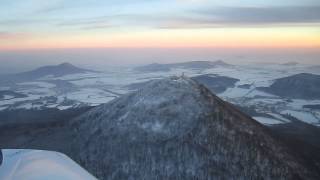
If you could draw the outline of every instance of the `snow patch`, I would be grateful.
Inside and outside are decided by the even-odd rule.
[[[263,117],[253,117],[254,119],[263,124],[267,125],[271,125],[285,123],[283,122],[273,118]]]

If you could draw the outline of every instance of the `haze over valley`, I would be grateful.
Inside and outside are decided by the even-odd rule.
[[[318,93],[320,89],[318,86],[320,77],[315,74],[319,74],[320,67],[300,64],[269,64],[262,67],[259,65],[232,65],[220,60],[218,61],[195,61],[172,64],[153,64],[131,68],[127,68],[105,71],[98,71],[80,68],[68,63],[42,67],[31,71],[8,75],[2,75],[0,79],[1,87],[1,102],[0,106],[1,110],[20,109],[36,109],[53,108],[64,109],[88,106],[94,106],[111,101],[115,98],[127,93],[137,90],[152,80],[173,76],[185,76],[190,77],[203,84],[220,97],[229,102],[244,108],[252,109],[252,114],[260,123],[271,124],[284,123],[290,121],[280,115],[289,114],[302,121],[316,125],[319,125],[319,113],[317,109],[306,107],[312,107],[320,104]],[[293,79],[290,81],[281,83],[280,78]],[[288,95],[288,89],[293,88],[297,90]],[[277,88],[278,81],[280,81],[281,89]]]

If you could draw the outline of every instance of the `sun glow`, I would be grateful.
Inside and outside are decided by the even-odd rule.
[[[0,43],[1,50],[8,49],[30,49],[53,48],[86,48],[109,47],[168,47],[202,47],[245,48],[249,47],[262,48],[288,48],[292,47],[311,48],[320,48],[320,33],[319,29],[311,27],[296,27],[294,28],[286,27],[280,28],[214,28],[192,29],[151,29],[149,30],[116,32],[108,31],[91,31],[79,33],[49,34],[34,34],[10,36],[2,39]]]

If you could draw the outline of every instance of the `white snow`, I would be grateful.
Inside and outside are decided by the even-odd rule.
[[[290,110],[285,110],[280,113],[282,114],[289,114],[294,117],[295,117],[300,120],[306,122],[306,123],[317,124],[320,122],[320,117],[317,116],[309,112],[304,111]]]
[[[291,121],[278,114],[272,113],[267,113],[277,119],[282,121],[285,122],[289,122]]]
[[[268,125],[279,124],[283,123],[283,122],[276,119],[265,117],[260,117],[256,116],[258,117],[254,117],[252,118],[263,124]]]
[[[110,101],[115,98],[115,95],[108,92],[104,91],[100,89],[92,88],[83,88],[85,89],[80,89],[80,90],[75,92],[67,93],[67,94],[63,96],[69,98],[67,99],[76,100],[82,102],[91,104],[96,105],[103,104],[101,103],[106,103]]]
[[[270,94],[257,90],[253,88],[249,89],[245,89],[236,87],[232,88],[228,88],[225,92],[219,94],[219,96],[231,98],[246,97],[250,97],[252,98],[257,96],[270,97],[277,97],[274,95]]]
[[[293,102],[288,103],[288,106],[294,109],[302,109],[304,105],[311,105],[320,104],[320,100],[310,100],[296,99],[292,99]]]
[[[250,92],[250,89],[246,89],[240,88],[234,87],[236,88],[228,88],[225,92],[218,94],[222,97],[234,98],[239,97],[243,97]]]
[[[58,105],[60,106],[55,106],[60,110],[64,110],[74,107],[72,106],[64,106]]]
[[[8,105],[13,104],[17,102],[31,100],[35,100],[41,97],[42,96],[34,95],[30,94],[32,95],[28,95],[28,97],[22,98],[17,98],[5,100],[1,100],[0,102],[0,106]]]
[[[34,82],[28,82],[18,83],[18,85],[26,86],[27,85],[37,86],[43,88],[54,88],[55,86],[54,84],[45,82],[36,81]]]
[[[33,107],[32,103],[25,103],[23,104],[18,106],[17,108],[26,109],[32,109]]]
[[[3,100],[8,100],[14,98],[14,96],[8,95],[4,95]]]

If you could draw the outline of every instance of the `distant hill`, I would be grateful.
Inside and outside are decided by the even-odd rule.
[[[61,63],[63,64],[47,66],[40,67],[34,70],[29,71],[16,74],[5,75],[1,77],[0,78],[0,83],[20,82],[33,80],[49,76],[57,77],[72,74],[84,73],[91,72],[97,72],[95,71],[89,70],[87,69],[79,68],[69,63]]]
[[[239,81],[239,79],[237,79],[225,76],[221,76],[214,74],[203,74],[205,75],[201,75],[190,78],[204,85],[214,93],[220,93],[224,92],[227,88],[230,88],[235,87],[235,83]],[[136,83],[132,83],[132,84],[125,86],[130,90],[136,90],[140,88],[141,88],[153,80],[151,80],[143,82]]]
[[[143,66],[137,67],[134,70],[142,72],[146,72],[165,71],[169,71],[173,68],[195,69],[207,69],[219,67],[230,67],[234,66],[224,62],[224,61],[219,60],[217,61],[192,61],[179,63],[165,64],[161,64],[155,63]]]
[[[3,90],[5,91],[0,91],[0,100],[10,99],[13,98],[20,98],[27,97],[26,95],[12,91],[8,90]]]
[[[288,66],[295,66],[300,64],[297,62],[286,62],[288,63],[284,63],[281,65]]]
[[[191,78],[204,85],[214,93],[220,93],[224,92],[227,88],[230,88],[235,87],[235,83],[239,81],[239,79],[237,79],[225,76],[221,76],[212,74],[208,74],[204,75],[201,75],[194,77]]]
[[[250,89],[252,85],[250,84],[241,84],[243,85],[238,85],[238,88],[246,89]]]
[[[307,99],[320,99],[320,75],[311,74],[307,73],[300,73],[302,74],[297,74],[292,76],[276,79],[274,83],[269,87],[259,87],[258,89],[262,90],[269,93],[288,98]]]

